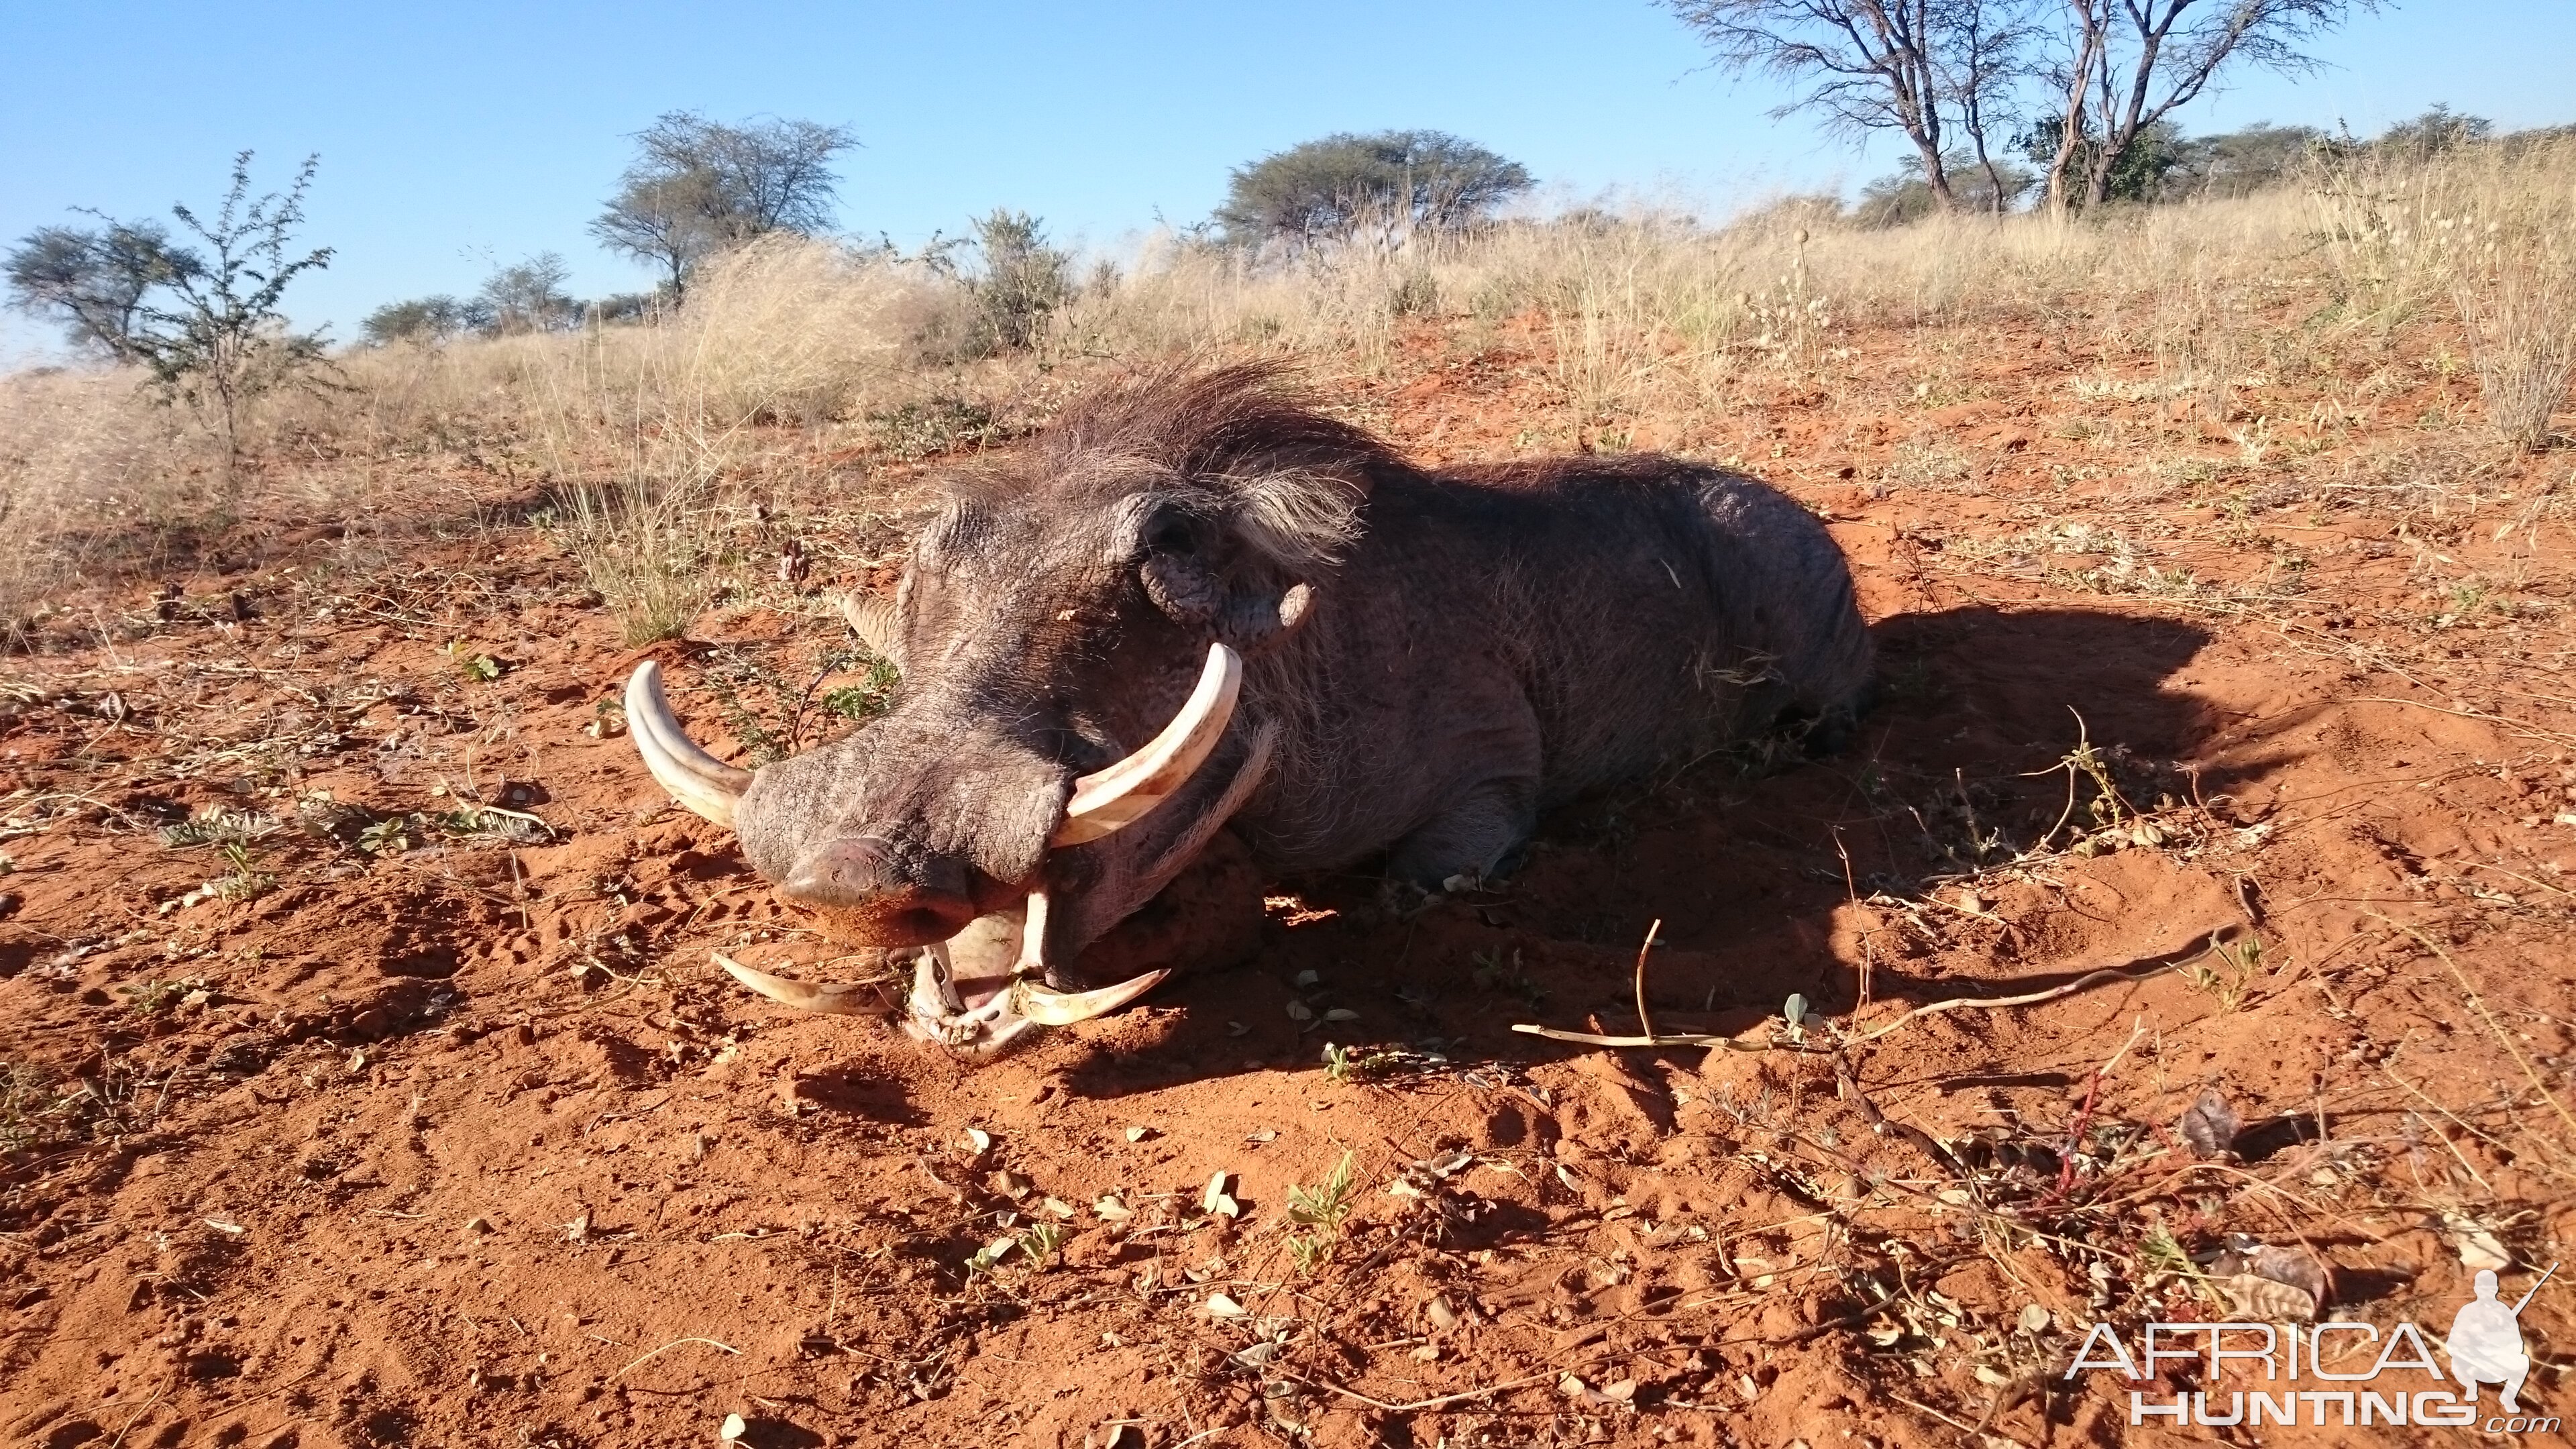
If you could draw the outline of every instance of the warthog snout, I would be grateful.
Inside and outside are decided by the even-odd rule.
[[[950,938],[978,916],[969,868],[955,858],[932,856],[906,870],[882,841],[870,838],[843,838],[829,842],[806,857],[778,887],[778,893],[791,902],[854,926],[856,938],[881,946],[915,946]]]

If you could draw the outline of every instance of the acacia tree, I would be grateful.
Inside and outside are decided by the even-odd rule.
[[[2053,78],[2059,101],[2059,138],[2047,175],[2050,205],[2061,211],[2069,205],[2076,172],[2082,173],[2083,205],[2096,207],[2110,197],[2114,180],[2143,136],[2177,109],[2200,97],[2226,69],[2244,64],[2291,74],[2314,70],[2319,63],[2300,46],[2337,28],[2355,13],[2377,9],[2377,0],[2065,0]]]
[[[1914,149],[1913,168],[1937,210],[1959,204],[1957,141],[1985,174],[1979,199],[1998,207],[2010,189],[1989,140],[2013,134],[2024,109],[2043,112],[2035,130],[2051,205],[2100,204],[2133,169],[2133,154],[2173,112],[2203,95],[2230,67],[2246,64],[2293,73],[2317,64],[2300,46],[2380,0],[1657,0],[1699,35],[1720,68],[1738,75],[1759,71],[1793,82],[1801,91],[1772,114],[1819,111],[1831,128],[1856,135],[1895,131]]]
[[[501,333],[540,331],[568,324],[578,304],[564,289],[571,272],[561,255],[548,251],[494,270],[473,299],[490,330]]]
[[[1945,211],[1957,204],[1946,155],[1944,103],[1971,74],[1969,94],[1983,102],[2006,79],[1991,47],[1969,47],[1987,62],[1983,70],[1944,59],[1963,10],[1986,32],[2009,29],[1982,23],[1991,6],[1976,0],[1660,0],[1710,49],[1717,67],[1738,76],[1761,70],[1803,87],[1803,93],[1771,112],[1775,118],[1806,110],[1823,114],[1830,128],[1856,136],[1894,130],[1911,143],[1934,203]]]
[[[361,321],[361,333],[369,344],[383,346],[398,342],[440,342],[467,332],[480,330],[491,324],[490,310],[479,300],[458,298],[446,293],[379,305]]]
[[[60,323],[73,346],[94,349],[119,362],[136,360],[135,335],[143,320],[143,300],[151,290],[200,265],[195,255],[172,245],[165,229],[151,221],[129,223],[108,221],[101,228],[43,227],[22,238],[0,261],[13,308]]]
[[[1488,218],[1496,208],[1535,185],[1526,168],[1484,147],[1436,130],[1405,130],[1369,134],[1337,133],[1266,156],[1231,172],[1227,199],[1213,214],[1229,241],[1250,246],[1280,238],[1301,245],[1321,240],[1346,239],[1371,222],[1429,231],[1456,230]]]
[[[635,137],[639,154],[590,230],[603,244],[663,272],[666,288],[679,295],[698,262],[719,251],[773,231],[820,232],[832,227],[838,188],[832,160],[858,142],[847,128],[800,120],[774,119],[729,125],[689,112],[669,112]]]

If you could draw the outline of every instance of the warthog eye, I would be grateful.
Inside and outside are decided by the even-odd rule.
[[[1194,551],[1197,545],[1195,533],[1187,521],[1176,519],[1161,524],[1148,539],[1148,546],[1154,552],[1172,554],[1186,554]]]

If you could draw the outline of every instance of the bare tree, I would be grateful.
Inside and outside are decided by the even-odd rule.
[[[1977,0],[1661,0],[1662,4],[1699,35],[1720,68],[1737,75],[1761,70],[1807,87],[1805,94],[1771,112],[1776,118],[1802,110],[1821,112],[1832,128],[1857,135],[1893,129],[1912,143],[1936,205],[1946,211],[1956,204],[1945,161],[1943,99],[1948,82],[1935,54],[1950,11],[1980,9]]]
[[[2031,73],[2028,53],[2038,34],[2032,19],[2033,0],[1950,0],[1933,11],[1931,32],[1940,99],[1955,107],[1986,185],[1981,190],[1992,213],[2001,216],[2011,207],[2012,198],[2029,185],[2027,173],[2008,181],[2009,162],[2000,166],[1992,153],[1991,138],[2012,133],[2019,92]]]
[[[664,271],[666,284],[676,295],[698,262],[716,252],[771,231],[821,232],[833,225],[837,183],[832,159],[858,143],[847,128],[799,120],[774,119],[729,126],[690,112],[670,112],[635,137],[639,153],[591,231],[604,244]]]
[[[2224,70],[2242,63],[2291,74],[2310,71],[2320,64],[2300,46],[2341,26],[2352,14],[2377,9],[2377,0],[2066,0],[2059,71],[2061,132],[2047,182],[2051,205],[2065,207],[2076,166],[2084,172],[2084,205],[2095,206],[2108,199],[2114,176],[2143,132],[2205,92]]]

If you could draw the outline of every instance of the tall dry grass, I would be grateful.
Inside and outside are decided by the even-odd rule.
[[[228,502],[216,452],[184,426],[184,420],[143,397],[139,372],[42,369],[0,378],[0,635],[5,635],[46,599],[89,576],[154,568],[191,533],[220,525]]]
[[[1713,228],[1679,215],[1584,213],[1453,236],[1378,231],[1359,243],[1262,261],[1166,233],[1147,238],[1043,318],[1026,353],[967,356],[975,298],[955,275],[918,261],[798,239],[768,240],[708,268],[682,307],[650,324],[352,352],[337,360],[339,388],[272,402],[252,446],[268,463],[251,485],[318,513],[349,505],[342,489],[424,457],[462,460],[554,492],[549,521],[638,639],[676,631],[717,592],[751,575],[768,534],[750,525],[838,499],[857,459],[911,458],[1034,423],[1091,368],[1166,355],[1290,354],[1329,374],[1383,371],[1433,321],[1441,348],[1526,353],[1562,402],[1540,441],[1615,443],[1629,418],[1692,414],[1742,400],[1767,378],[1862,387],[1848,343],[1863,328],[1973,329],[2016,323],[2140,364],[2223,420],[2247,378],[2316,355],[2377,367],[2404,328],[2440,323],[2481,381],[2488,423],[2520,447],[2549,440],[2576,351],[2576,144],[2463,151],[2431,162],[2341,161],[2273,193],[2073,219],[1940,217],[1895,230],[1859,230],[1792,202]],[[0,401],[0,616],[100,572],[133,567],[259,499],[214,496],[201,443],[118,375],[74,372],[6,379]],[[293,461],[322,456],[371,460],[373,468],[320,472]]]

